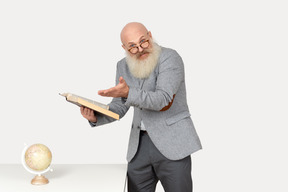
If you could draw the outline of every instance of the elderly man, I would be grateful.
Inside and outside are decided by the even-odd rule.
[[[120,118],[124,116],[130,107],[134,106],[134,114],[130,136],[127,156],[128,164],[128,192],[155,191],[156,185],[159,180],[166,192],[192,192],[191,164],[191,154],[202,148],[201,144],[192,122],[187,104],[183,61],[177,52],[168,48],[161,47],[153,41],[151,32],[147,30],[143,24],[134,22],[126,25],[121,32],[121,36],[122,46],[126,53],[126,57],[119,61],[117,65],[116,82],[116,86],[106,90],[101,90],[97,93],[102,96],[113,97],[112,101],[109,105],[110,110],[120,115]],[[113,119],[95,112],[87,108],[81,107],[81,113],[89,122],[93,127],[102,125],[114,121]]]

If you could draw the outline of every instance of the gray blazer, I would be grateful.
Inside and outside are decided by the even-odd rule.
[[[111,111],[119,114],[121,119],[132,105],[134,108],[134,114],[130,136],[127,157],[128,163],[132,160],[137,151],[139,140],[140,124],[142,120],[149,135],[152,141],[159,151],[167,158],[171,160],[178,160],[183,158],[202,148],[199,138],[192,122],[187,104],[185,83],[184,68],[183,62],[177,51],[167,48],[161,47],[161,54],[157,65],[155,69],[147,79],[138,79],[132,76],[127,66],[125,58],[119,61],[117,65],[116,84],[120,83],[118,78],[122,75],[129,87],[129,93],[128,98],[114,98],[109,105]],[[92,127],[102,125],[114,121],[114,119],[97,113],[97,123],[90,123]],[[171,106],[167,111],[159,111],[164,107],[168,105],[172,100],[175,93],[175,97]]]

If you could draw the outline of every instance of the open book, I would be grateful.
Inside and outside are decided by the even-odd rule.
[[[91,100],[74,94],[68,93],[62,93],[64,94],[60,94],[60,95],[65,97],[67,101],[68,101],[79,106],[84,106],[91,109],[95,111],[103,114],[113,118],[119,120],[119,115],[109,110],[109,106],[98,102],[96,101]]]

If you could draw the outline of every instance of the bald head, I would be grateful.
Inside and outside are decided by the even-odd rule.
[[[140,23],[136,22],[131,22],[124,26],[124,27],[121,32],[120,37],[121,35],[121,41],[123,45],[124,45],[130,42],[138,42],[139,38],[141,38],[143,36],[147,35],[148,31],[144,25]]]

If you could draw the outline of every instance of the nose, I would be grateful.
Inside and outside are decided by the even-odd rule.
[[[138,50],[139,52],[143,52],[144,49],[140,46],[139,45]]]

